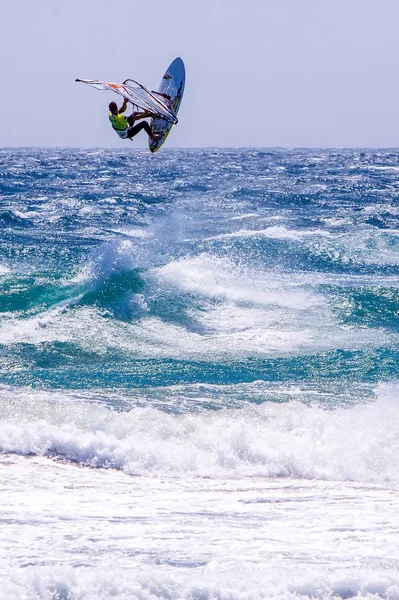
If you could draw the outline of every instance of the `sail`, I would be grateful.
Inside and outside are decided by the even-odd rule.
[[[76,79],[75,81],[85,83],[99,90],[103,90],[112,91],[124,97],[134,105],[141,109],[150,111],[155,116],[161,117],[175,124],[179,122],[172,108],[168,106],[167,99],[162,97],[158,93],[149,91],[143,86],[133,80],[127,80],[122,84],[108,82],[97,80],[86,80]]]

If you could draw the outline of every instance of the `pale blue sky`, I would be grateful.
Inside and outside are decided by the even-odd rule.
[[[168,147],[301,146],[399,146],[399,97],[397,65],[399,58],[399,1],[394,0],[200,0],[151,1],[145,5],[135,1],[119,2],[100,0],[4,0],[1,10],[0,31],[0,48],[2,52],[2,91],[0,99],[0,146],[86,146],[125,147],[133,143],[119,140],[108,122],[107,107],[112,95],[73,82],[76,77],[121,81],[130,76],[155,90],[166,67],[177,56],[184,58],[187,74],[186,90],[179,115],[181,121],[168,138]],[[143,132],[134,142],[135,147],[145,145],[147,136]]]

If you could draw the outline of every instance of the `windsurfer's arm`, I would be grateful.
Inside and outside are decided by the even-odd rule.
[[[121,113],[125,112],[127,107],[128,101],[125,97],[124,100],[124,101],[121,107],[118,112]]]
[[[145,111],[141,112],[138,112],[134,113],[134,116],[135,120],[143,119],[145,118],[152,117],[155,115],[150,111]]]
[[[137,120],[146,119],[144,118],[150,117],[155,115],[149,111],[143,111],[141,112],[133,112],[127,119],[130,127],[132,127]]]

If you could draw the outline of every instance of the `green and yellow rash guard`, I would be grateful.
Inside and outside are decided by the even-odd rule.
[[[128,127],[128,123],[127,119],[124,115],[120,114],[114,115],[113,113],[109,112],[109,119],[111,123],[112,127],[118,131],[123,131],[127,129]]]

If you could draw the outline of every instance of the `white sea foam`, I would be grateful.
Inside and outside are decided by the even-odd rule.
[[[101,212],[100,208],[95,206],[89,205],[84,205],[79,209],[77,214],[82,217],[86,218],[94,215],[98,215],[102,213]]]
[[[13,214],[18,217],[22,219],[27,219],[27,220],[31,219],[40,215],[40,212],[36,211],[23,211],[13,210]]]
[[[249,212],[251,213],[245,213],[238,215],[233,216],[229,219],[232,220],[243,220],[249,218],[254,218],[258,219],[259,217],[258,213],[254,212]]]
[[[65,305],[61,305],[57,307],[44,312],[37,316],[23,319],[12,317],[4,321],[0,326],[0,344],[7,345],[17,343],[28,343],[39,344],[44,342],[59,341],[65,342],[71,338],[71,334],[64,327],[61,316],[65,311]]]
[[[122,234],[128,237],[135,238],[139,238],[144,239],[152,237],[152,232],[147,229],[140,228],[134,227],[117,227],[119,228],[114,228],[110,231],[117,233]]]
[[[378,230],[371,227],[359,228],[356,233],[336,233],[334,237],[327,240],[320,237],[315,240],[311,240],[309,249],[315,256],[328,257],[331,261],[354,265],[359,264],[386,266],[399,264],[399,248],[398,237],[399,231],[386,229]]]
[[[307,275],[296,274],[289,277],[285,274],[259,272],[208,254],[203,254],[192,259],[184,258],[141,273],[145,287],[142,292],[123,296],[109,308],[117,314],[122,313],[130,318],[124,320],[104,318],[104,309],[95,305],[79,306],[78,296],[32,317],[4,318],[0,326],[0,344],[60,342],[70,342],[90,352],[103,353],[110,349],[129,352],[142,357],[160,357],[222,360],[226,358],[259,355],[270,356],[337,349],[362,348],[382,343],[391,344],[395,336],[373,328],[358,330],[342,325],[334,314],[325,298],[310,287]],[[102,286],[111,275],[134,269],[135,257],[130,240],[102,250],[101,259],[73,279],[81,298],[85,285],[88,290]],[[183,306],[181,310],[188,325],[180,324],[151,313],[151,303],[157,298],[174,306],[176,296]]]
[[[110,467],[133,475],[223,477],[231,478],[250,477],[275,477],[340,481],[399,482],[399,430],[398,385],[381,385],[376,390],[377,401],[328,411],[317,405],[308,406],[294,401],[282,404],[269,403],[233,410],[175,415],[148,408],[136,408],[128,412],[115,412],[105,407],[76,401],[65,393],[18,392],[5,388],[1,389],[0,451],[4,453],[33,454],[44,456],[57,456],[95,467]]]
[[[397,486],[300,480],[249,478],[232,480],[210,478],[130,477],[116,470],[92,469],[36,457],[2,456],[0,476],[2,512],[0,534],[2,569],[0,575],[0,600],[70,598],[74,600],[121,599],[254,600],[340,600],[344,598],[398,600],[396,511]]]
[[[213,573],[202,569],[191,569],[192,573],[173,571],[162,568],[152,570],[148,567],[140,567],[140,573],[112,565],[106,568],[70,567],[28,567],[22,571],[12,570],[3,585],[0,594],[0,600],[13,600],[17,598],[29,598],[29,600],[49,600],[53,598],[70,598],[74,600],[108,600],[114,597],[120,600],[276,600],[371,600],[399,600],[399,577],[395,570],[375,572],[371,573],[366,570],[348,573],[342,570],[342,574],[331,575],[327,572],[312,577],[310,570],[301,575],[297,573],[288,584],[285,580],[287,572],[274,566],[273,573],[267,573],[259,568],[246,569],[241,566],[236,572]]]
[[[215,239],[213,240],[228,238],[263,237],[273,239],[278,239],[295,241],[299,241],[309,237],[321,236],[322,237],[330,237],[331,235],[328,231],[315,229],[313,230],[291,230],[283,226],[273,226],[265,229],[257,230],[249,230],[243,229],[235,232],[220,234],[206,239],[210,240]]]
[[[220,259],[208,254],[203,254],[198,257],[191,259],[182,259],[169,263],[154,272],[159,280],[169,285],[187,292],[210,298],[219,298],[238,303],[247,303],[253,306],[262,305],[268,306],[272,305],[288,307],[298,310],[304,310],[323,303],[323,297],[304,290],[296,289],[298,281],[292,290],[287,276],[264,272],[258,273],[254,270],[241,267],[226,259]]]
[[[372,165],[368,164],[367,167],[367,169],[380,171],[399,171],[399,167],[394,165]]]

